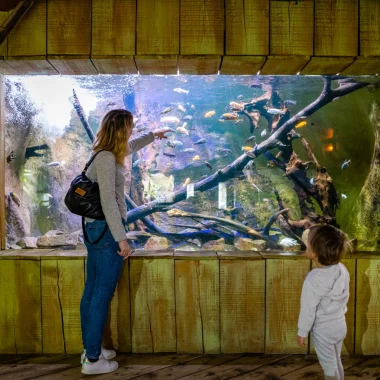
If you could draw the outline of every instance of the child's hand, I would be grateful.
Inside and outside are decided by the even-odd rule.
[[[153,130],[153,132],[154,136],[158,138],[159,140],[163,139],[167,139],[167,136],[165,134],[174,131],[170,128],[163,128],[161,129],[157,129]]]
[[[305,341],[306,337],[297,336],[297,344],[302,347],[306,346],[305,345]]]

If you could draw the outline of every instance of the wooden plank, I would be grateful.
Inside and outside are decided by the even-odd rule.
[[[177,56],[169,55],[171,56],[135,56],[135,60],[137,68],[140,74],[145,75],[154,74],[169,75],[173,75],[177,74]]]
[[[175,304],[174,281],[174,259],[159,259],[151,258],[150,260],[144,259],[134,259],[130,261],[130,280],[131,302],[132,344],[132,352],[146,353],[161,352],[176,352]]]
[[[96,69],[89,57],[83,56],[74,56],[70,57],[66,56],[53,56],[49,55],[48,60],[49,62],[59,74],[64,75],[94,75],[98,74]]]
[[[269,252],[260,252],[259,254],[265,259],[279,259],[286,260],[284,259],[293,260],[298,259],[302,260],[306,260],[307,259],[305,253],[305,251],[295,252],[273,252],[267,251]]]
[[[174,257],[175,259],[188,260],[200,260],[198,259],[207,260],[215,260],[218,258],[216,252],[212,251],[178,251],[174,252]]]
[[[49,0],[47,6],[47,54],[52,55],[90,55],[91,47],[91,4],[92,0]]]
[[[260,71],[260,75],[295,75],[302,70],[302,68],[306,65],[309,60],[309,56],[268,56],[266,61]]]
[[[265,260],[220,260],[220,313],[221,335],[221,353],[227,353],[264,352],[265,309]],[[247,305],[254,305],[254,308]]]
[[[164,0],[151,2],[151,0],[137,0],[137,42],[136,51],[138,55],[163,54],[179,54],[179,0]]]
[[[275,0],[270,0],[270,55],[313,55],[313,21],[314,15],[314,0],[293,1]]]
[[[221,56],[212,55],[208,56],[179,56],[178,61],[179,74],[200,75],[213,75],[218,73],[221,61]]]
[[[266,262],[266,342],[265,353],[306,353],[309,347],[299,347],[296,342],[298,318],[300,309],[300,300],[303,282],[310,269],[310,260],[303,260],[269,259]]]
[[[358,46],[358,0],[315,0],[315,11],[314,56],[355,56],[359,55]]]
[[[123,75],[130,74],[137,74],[137,68],[133,56],[108,57],[102,56],[92,56],[92,61],[99,74],[119,74]]]
[[[18,74],[25,75],[53,75],[58,74],[57,72],[46,59],[46,56],[35,56],[31,57],[9,57],[5,60]]]
[[[377,0],[367,0],[359,2],[360,6],[360,12],[359,10],[360,18],[360,55],[367,56],[380,56],[380,2]]]
[[[7,48],[8,50],[8,39],[6,39],[0,46],[0,57],[4,57],[8,55]],[[7,19],[9,15],[9,12],[0,12],[0,25],[2,25]]]
[[[41,315],[40,262],[32,260],[8,260],[1,262],[0,269],[0,334],[2,338],[0,341],[0,353],[41,353],[42,349],[41,320]]]
[[[135,55],[136,0],[93,0],[92,5],[92,55]]]
[[[5,87],[4,82],[5,80],[4,75],[0,74],[0,199],[5,200],[5,164],[6,160],[5,147]],[[6,248],[6,228],[5,205],[4,201],[0,203],[0,249],[2,250]],[[0,72],[2,70],[0,64]]]
[[[220,252],[217,252],[218,259],[223,260],[262,260],[262,256],[257,252],[251,251],[224,251]]]
[[[177,259],[175,262],[175,283],[176,307],[177,353],[201,353],[216,354],[220,353],[219,298],[219,264],[218,260],[183,260]]]
[[[348,68],[344,70],[341,74],[346,75],[369,75],[380,74],[380,58],[378,57],[369,58],[363,57],[358,57]]]
[[[266,59],[265,57],[261,56],[223,56],[220,72],[221,75],[256,75],[259,70],[261,69]]]
[[[8,37],[8,56],[27,56],[46,55],[46,28],[47,8],[47,4],[46,0],[38,0],[33,5],[19,23],[17,24]]]
[[[345,372],[345,379],[349,380],[358,379],[378,379],[380,374],[380,357],[372,357],[374,358],[369,358],[365,361],[364,361]]]
[[[147,251],[142,250],[140,251],[135,251],[130,255],[130,259],[136,259],[134,258],[143,259],[141,258],[150,259],[154,259],[173,258],[174,252],[174,251],[169,249],[167,250]]]
[[[380,324],[380,314],[379,310],[380,300],[380,292],[378,291],[380,287],[380,260],[364,260],[357,260],[357,276],[356,309],[355,355],[379,355],[380,351],[380,335],[378,327]]]
[[[0,74],[7,75],[17,75],[17,71],[12,67],[5,61],[1,58],[0,59]]]
[[[301,71],[301,75],[334,75],[343,72],[347,67],[353,63],[354,59],[353,57],[311,57],[309,62]]]
[[[224,54],[224,0],[181,0],[180,13],[180,54],[184,55],[199,54],[207,54],[220,55]]]
[[[226,55],[269,55],[269,0],[225,0],[226,26]]]

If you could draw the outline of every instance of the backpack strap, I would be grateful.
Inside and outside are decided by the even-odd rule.
[[[85,166],[84,171],[83,169],[82,174],[85,174],[91,164],[95,158],[100,152],[104,151],[104,149],[102,149],[98,151],[94,154],[93,155],[90,160],[89,160]]]

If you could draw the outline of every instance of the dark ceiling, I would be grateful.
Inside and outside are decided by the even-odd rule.
[[[21,0],[0,0],[0,11],[8,11],[14,8],[20,1]]]

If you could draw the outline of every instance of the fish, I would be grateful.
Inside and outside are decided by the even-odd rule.
[[[348,196],[342,193],[341,195],[342,199],[347,199],[348,197]]]
[[[262,85],[258,83],[253,83],[249,85],[249,87],[254,88],[260,88],[261,90],[262,86]]]
[[[219,124],[220,123],[224,123],[224,119],[218,119]]]
[[[182,128],[186,128],[187,126],[187,122],[184,122],[182,126]]]
[[[194,104],[191,104],[190,108],[193,110],[196,108]]]
[[[301,128],[307,125],[307,122],[306,121],[302,121],[298,123],[295,125],[295,128]]]
[[[211,111],[206,112],[204,115],[205,118],[209,118],[215,115],[216,111],[215,110],[211,110]]]
[[[342,163],[341,168],[343,170],[350,166],[351,162],[351,160],[349,159],[347,159]]]
[[[315,179],[313,176],[310,180],[310,183],[313,187],[315,184]]]
[[[180,121],[178,117],[172,116],[164,116],[166,117],[162,117],[160,120],[161,123],[179,123]]]
[[[186,96],[189,92],[189,90],[185,90],[181,88],[174,88],[173,91],[181,94],[186,94]]]
[[[51,162],[47,164],[46,164],[42,166],[49,167],[54,167],[61,166],[65,165],[66,161],[63,161],[59,162]]]
[[[241,111],[244,109],[244,105],[233,101],[229,103],[232,110],[236,110]]]
[[[297,103],[297,101],[293,100],[285,100],[284,99],[283,104],[288,105],[288,104],[292,105],[296,105]]]
[[[234,121],[238,119],[239,115],[236,113],[225,113],[218,119],[225,120],[232,120]]]
[[[165,152],[162,154],[168,157],[172,158],[176,157],[176,154],[167,152]]]
[[[217,148],[217,151],[223,154],[227,154],[227,155],[229,154],[233,152],[229,149],[225,148]]]
[[[244,95],[241,94],[237,96],[238,101],[239,100],[245,97],[244,96]]]
[[[118,105],[116,104],[118,103],[114,102],[110,101],[112,102],[107,103],[106,107],[112,107]]]
[[[267,131],[265,128],[261,133],[261,137],[263,137],[267,135]]]
[[[186,187],[191,181],[191,179],[189,178],[187,178],[184,183],[183,186],[184,187]]]
[[[289,237],[285,238],[284,238],[279,241],[279,245],[281,245],[285,247],[292,247],[297,245],[298,244],[296,240],[291,238],[287,238]]]
[[[171,148],[175,148],[176,147],[175,144],[170,141],[166,141],[166,144],[165,145]]]
[[[183,144],[181,141],[175,140],[177,141],[171,142],[174,144],[175,148],[182,148]]]
[[[198,155],[197,155],[193,157],[192,161],[196,161],[200,160],[200,156]]]
[[[244,119],[242,118],[238,119],[233,123],[236,124],[242,124],[244,121]]]
[[[274,115],[284,115],[286,111],[274,108],[269,108],[268,110],[267,108],[267,113]]]
[[[160,114],[165,114],[170,112],[171,110],[172,112],[173,107],[169,107],[165,108],[162,112],[161,110]]]
[[[190,115],[187,115],[183,117],[182,120],[191,120],[194,118]]]
[[[245,152],[246,155],[251,158],[255,159],[256,157],[256,156],[254,153],[250,152]]]
[[[208,162],[206,160],[205,164],[211,171],[212,169],[212,165]]]
[[[256,136],[253,135],[251,136],[247,139],[246,140],[247,143],[256,139]]]
[[[242,149],[242,151],[246,152],[250,151],[254,149],[254,147],[250,146],[243,146]]]
[[[9,165],[15,158],[14,155],[14,151],[10,151],[12,152],[7,156],[6,160]]]
[[[194,141],[194,145],[198,145],[205,144],[207,142],[206,139],[201,139],[197,140],[195,143]]]
[[[194,153],[197,151],[193,148],[188,148],[186,149],[185,149],[181,152],[186,153]]]
[[[177,128],[176,130],[180,133],[187,135],[189,135],[189,133],[187,129],[183,127],[177,127]]]
[[[132,167],[136,167],[140,165],[141,164],[145,163],[147,161],[142,158],[141,158],[137,160],[133,163]]]
[[[10,192],[9,195],[13,202],[19,207],[21,206],[21,201],[17,195],[16,193],[12,192]]]
[[[186,110],[180,103],[177,108],[179,108],[177,109],[184,113],[186,112]]]

